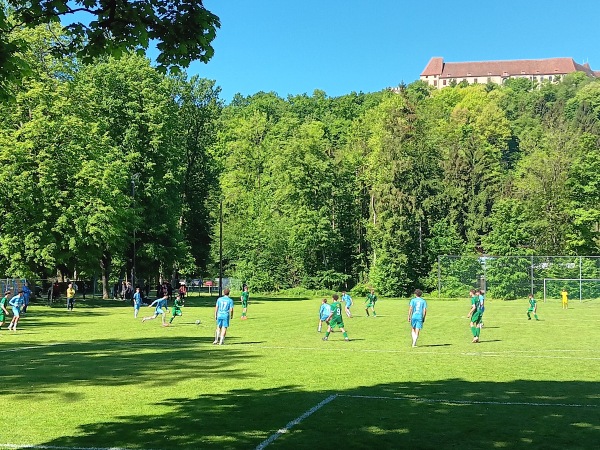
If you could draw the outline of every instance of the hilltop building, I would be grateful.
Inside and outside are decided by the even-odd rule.
[[[481,62],[446,62],[440,57],[433,57],[420,75],[420,79],[437,88],[442,88],[449,85],[453,81],[458,83],[465,81],[471,84],[477,83],[484,84],[490,82],[501,84],[508,78],[527,78],[534,82],[540,82],[545,80],[553,81],[567,74],[575,72],[582,72],[591,77],[600,77],[600,71],[595,71],[591,69],[588,63],[578,64],[571,58],[556,58],[533,60],[479,61]]]

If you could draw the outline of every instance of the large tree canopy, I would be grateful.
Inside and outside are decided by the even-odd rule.
[[[206,62],[213,56],[214,51],[211,44],[220,25],[220,19],[204,7],[201,0],[31,0],[0,0],[0,94],[6,94],[6,83],[19,77],[28,69],[19,56],[24,44],[14,37],[12,32],[19,28],[60,21],[67,23],[65,27],[70,37],[67,41],[56,39],[53,50],[60,53],[74,54],[86,61],[103,54],[118,55],[127,50],[144,52],[153,41],[159,53],[156,59],[157,67],[163,71],[186,67],[194,60]]]

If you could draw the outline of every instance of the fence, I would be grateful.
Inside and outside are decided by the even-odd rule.
[[[579,300],[600,298],[600,256],[459,256],[445,255],[438,257],[438,296],[451,298],[466,297],[470,289],[484,289],[489,297],[505,299],[513,299],[526,297],[530,294],[540,296],[543,292],[547,299],[560,298],[561,289],[568,289],[570,298]]]

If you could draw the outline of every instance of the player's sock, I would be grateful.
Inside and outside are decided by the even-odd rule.
[[[476,326],[476,336],[479,340],[480,334],[480,330],[481,332],[480,328],[477,328]]]
[[[376,317],[376,313],[373,309],[373,316]]]
[[[343,332],[343,337],[346,339],[348,339],[348,335],[347,332]]]
[[[538,314],[534,314],[535,319],[538,320],[539,320],[538,316],[536,315]]]
[[[531,319],[529,311],[527,314],[528,320],[532,320]]]
[[[476,327],[473,327],[472,325],[471,330],[473,337],[476,337]]]
[[[366,309],[366,310],[367,317],[371,316],[370,315],[368,311],[368,309]]]
[[[327,331],[325,335],[326,340],[329,336],[330,335],[330,331]]]

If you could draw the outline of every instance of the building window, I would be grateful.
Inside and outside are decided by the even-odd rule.
[[[492,78],[490,77],[488,77],[487,80],[488,83],[492,82]]]
[[[433,84],[436,88],[437,86],[437,80],[433,80]]]
[[[548,78],[549,81],[552,81],[553,78],[552,75],[549,75]]]
[[[443,81],[443,86],[446,86],[447,85],[447,81],[445,78]]]
[[[478,79],[476,78],[474,78],[473,83],[476,84],[478,83]]]

